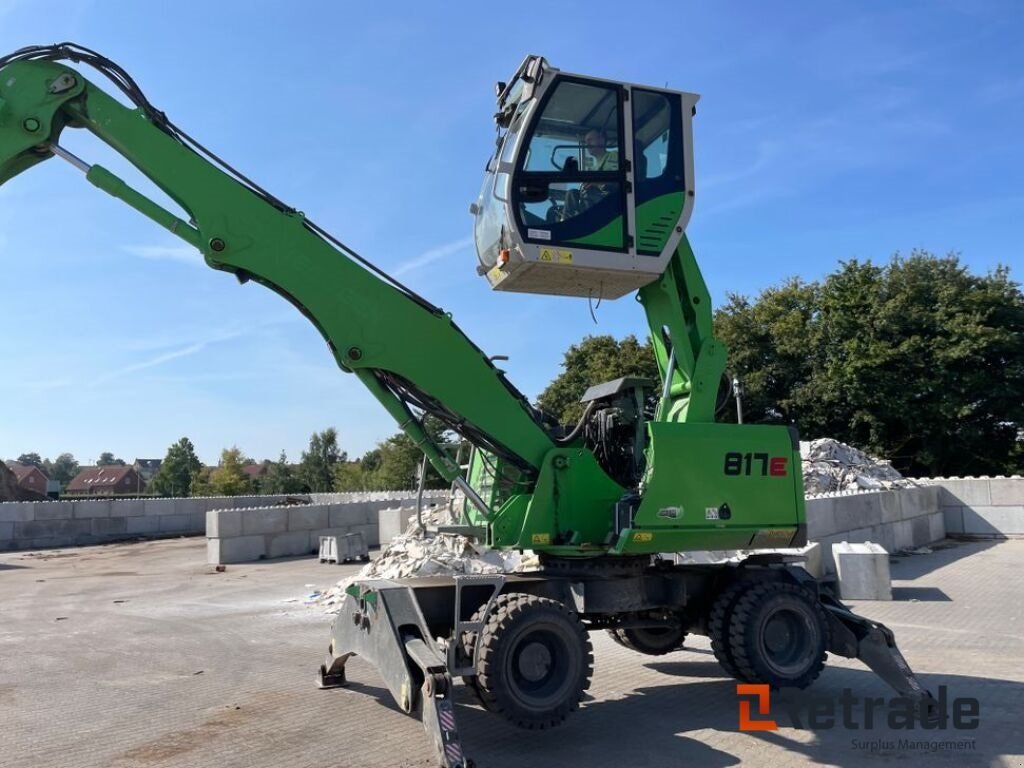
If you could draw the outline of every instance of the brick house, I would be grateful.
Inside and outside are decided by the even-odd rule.
[[[24,465],[17,462],[6,462],[6,464],[15,476],[19,487],[26,490],[45,496],[47,489],[47,484],[48,478],[40,469],[32,465]]]
[[[66,496],[133,496],[141,494],[145,491],[146,485],[140,474],[131,466],[100,466],[83,468],[70,482],[64,491]]]

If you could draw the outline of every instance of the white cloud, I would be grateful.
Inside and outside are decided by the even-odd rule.
[[[472,245],[473,237],[466,237],[455,241],[435,247],[414,258],[400,264],[390,271],[391,275],[395,277],[417,270],[454,254]]]
[[[165,246],[161,245],[133,245],[131,246],[123,246],[122,250],[132,255],[149,260],[158,260],[173,261],[197,265],[205,265],[201,252],[188,245]]]

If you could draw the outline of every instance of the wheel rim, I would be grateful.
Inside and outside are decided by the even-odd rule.
[[[817,633],[814,622],[802,611],[790,605],[767,612],[761,624],[759,635],[761,654],[766,663],[779,674],[789,677],[798,676],[814,659],[814,650],[817,644]]]
[[[531,628],[516,637],[507,658],[507,678],[511,692],[522,705],[531,709],[543,710],[556,705],[571,691],[574,665],[572,661],[574,657],[564,634],[551,625]]]

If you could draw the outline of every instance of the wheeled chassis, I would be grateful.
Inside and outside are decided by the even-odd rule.
[[[355,654],[377,667],[398,706],[408,714],[420,716],[439,763],[443,768],[465,768],[468,764],[457,731],[452,693],[453,677],[475,675],[479,643],[466,643],[464,638],[481,633],[492,604],[501,593],[526,593],[559,601],[575,612],[588,630],[665,627],[682,628],[689,634],[708,634],[708,615],[717,595],[740,579],[755,582],[779,580],[799,585],[817,597],[828,621],[828,652],[860,660],[900,694],[915,700],[930,699],[896,646],[893,633],[882,624],[857,615],[839,601],[828,584],[812,577],[796,558],[765,553],[731,564],[677,564],[662,560],[643,568],[627,562],[581,562],[575,567],[510,574],[460,575],[391,580],[385,579],[360,580],[349,586],[333,625],[329,654],[316,679],[321,689],[346,685],[345,664]]]

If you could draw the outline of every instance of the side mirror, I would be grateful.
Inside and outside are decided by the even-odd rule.
[[[500,98],[502,94],[505,90],[507,86],[506,82],[502,81],[498,81],[495,85],[495,94],[496,98]]]

